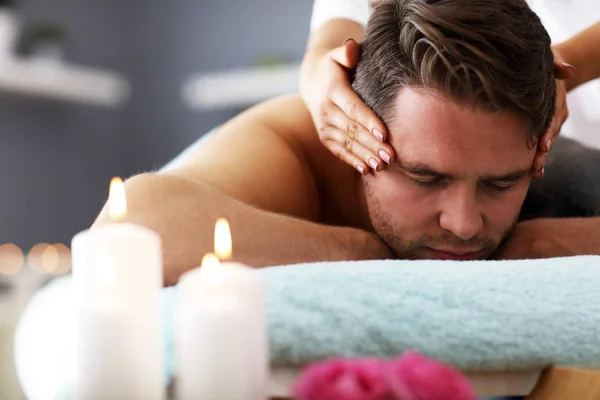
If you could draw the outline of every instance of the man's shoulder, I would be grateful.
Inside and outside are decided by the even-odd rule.
[[[320,142],[310,115],[300,96],[285,96],[264,102],[245,111],[222,126],[206,143],[201,146],[177,172],[212,186],[237,199],[263,209],[316,221],[321,219],[323,213],[335,192],[330,190],[330,185],[339,186],[344,184],[343,174],[349,168],[339,169],[337,161]]]

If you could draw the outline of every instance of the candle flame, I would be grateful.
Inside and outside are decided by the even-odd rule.
[[[231,259],[232,253],[232,241],[230,229],[228,222],[226,219],[221,218],[217,220],[215,228],[214,247],[215,253],[217,257],[221,260],[227,260]]]
[[[110,185],[108,202],[109,218],[113,221],[120,221],[125,219],[127,212],[127,208],[125,190],[124,185],[122,179],[118,177],[114,177],[111,181]]]

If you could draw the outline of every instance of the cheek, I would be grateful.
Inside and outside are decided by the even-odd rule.
[[[435,196],[424,196],[423,190],[415,184],[407,180],[399,179],[391,174],[381,174],[376,178],[372,178],[369,183],[370,189],[369,196],[376,202],[380,212],[384,214],[388,220],[396,221],[395,225],[405,225],[407,221],[415,222],[431,215],[435,210]]]
[[[519,186],[497,198],[491,198],[481,205],[481,208],[492,229],[504,230],[511,226],[519,214],[525,197],[527,193],[528,184],[520,185]]]

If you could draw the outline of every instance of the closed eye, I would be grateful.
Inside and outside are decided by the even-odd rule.
[[[439,186],[444,183],[444,179],[439,177],[431,176],[416,177],[409,175],[409,176],[414,183],[422,187],[430,188],[432,187]]]
[[[484,182],[484,184],[489,189],[499,192],[504,192],[509,190],[512,189],[515,182],[513,181],[488,181]]]

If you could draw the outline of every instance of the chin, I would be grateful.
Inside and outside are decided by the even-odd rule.
[[[460,261],[474,261],[490,259],[494,253],[496,249],[484,249],[472,252],[468,251],[442,251],[426,247],[421,247],[417,249],[399,249],[396,247],[391,247],[396,256],[400,259],[417,260],[437,260]]]

